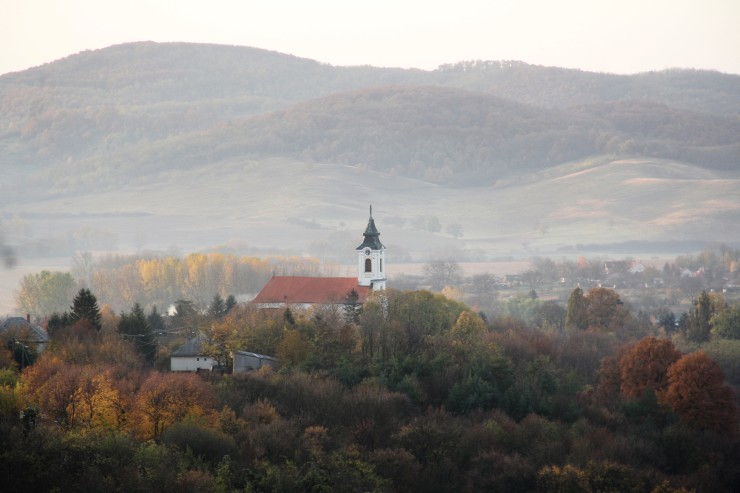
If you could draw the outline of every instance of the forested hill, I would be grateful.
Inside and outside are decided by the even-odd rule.
[[[483,93],[428,86],[395,86],[342,93],[299,104],[265,115],[236,120],[209,130],[156,142],[112,158],[119,168],[138,163],[140,169],[163,171],[173,167],[190,168],[241,157],[259,158],[284,156],[314,162],[333,162],[364,167],[441,184],[468,185],[493,184],[499,179],[525,172],[533,172],[562,163],[605,154],[622,157],[637,155],[702,163],[703,167],[720,170],[734,168],[740,153],[740,120],[677,110],[655,103],[617,102],[574,108],[568,111],[535,107],[509,101]],[[79,174],[94,172],[83,162],[78,169]],[[143,160],[156,155],[147,165]]]
[[[511,62],[466,62],[429,71],[365,67],[335,67],[296,57],[252,48],[199,44],[143,42],[85,52],[32,69],[0,76],[0,147],[2,164],[22,175],[31,170],[37,173],[34,183],[43,184],[43,177],[59,174],[46,168],[65,168],[65,175],[119,178],[130,167],[138,173],[212,164],[230,156],[285,156],[313,161],[364,165],[438,183],[469,184],[484,179],[488,184],[515,171],[533,171],[593,155],[636,156],[672,159],[718,170],[736,167],[740,153],[740,77],[718,73],[676,70],[628,76],[592,73]]]

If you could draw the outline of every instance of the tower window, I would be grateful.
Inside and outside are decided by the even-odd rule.
[[[381,259],[383,258],[379,259],[379,271],[382,272],[383,272],[383,259]]]
[[[371,259],[366,259],[365,262],[365,272],[368,273],[372,272],[372,264]]]

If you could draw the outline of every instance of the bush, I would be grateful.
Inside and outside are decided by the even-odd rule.
[[[233,456],[237,455],[237,447],[233,438],[219,431],[208,428],[194,422],[185,421],[175,424],[164,431],[161,437],[162,444],[175,446],[184,451],[190,450],[194,456],[198,457],[215,466],[226,455]]]

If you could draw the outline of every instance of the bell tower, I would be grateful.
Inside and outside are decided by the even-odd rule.
[[[369,286],[373,291],[385,289],[386,282],[385,269],[385,248],[378,238],[380,234],[375,225],[372,215],[372,206],[370,206],[370,214],[368,223],[365,232],[363,233],[364,239],[363,243],[356,248],[358,255],[358,284],[362,286]]]

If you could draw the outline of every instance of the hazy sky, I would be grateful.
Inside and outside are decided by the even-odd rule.
[[[432,68],[444,63],[475,59],[524,61],[528,63],[616,73],[630,73],[676,67],[711,69],[740,75],[740,0],[447,0],[377,0],[369,1],[347,0],[171,0],[0,0],[0,73],[21,70],[85,50],[131,41],[187,41],[252,46],[288,53],[336,65],[363,65]]]

